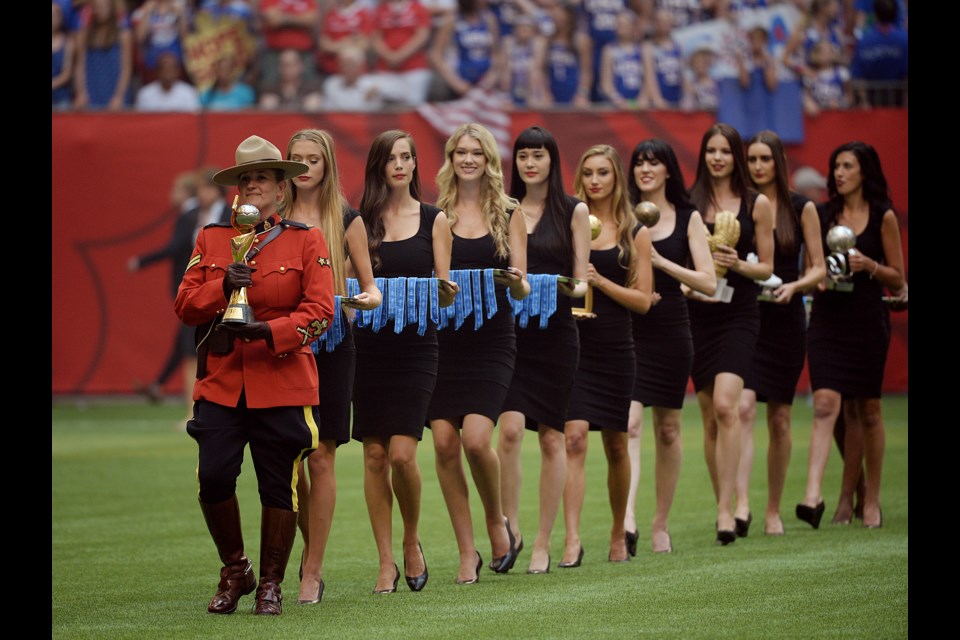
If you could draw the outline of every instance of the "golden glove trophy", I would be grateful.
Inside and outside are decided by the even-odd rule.
[[[260,212],[258,208],[248,203],[235,208],[231,220],[232,227],[240,234],[230,239],[233,261],[246,264],[246,256],[256,236],[254,230],[255,226],[260,219]],[[255,321],[252,308],[248,303],[246,286],[232,291],[222,322],[237,324],[247,324]]]
[[[740,232],[740,224],[737,218],[737,214],[726,210],[722,210],[716,213],[715,224],[715,229],[712,234],[706,229],[708,244],[712,254],[719,246],[734,248],[739,240]],[[727,271],[727,267],[715,266],[715,271],[718,278],[716,291],[712,298],[718,301],[728,303],[732,300],[734,289],[727,284],[727,279],[724,277]]]
[[[852,229],[843,225],[837,225],[829,230],[826,237],[827,244],[832,253],[826,258],[826,262],[828,274],[827,289],[845,292],[853,291],[854,284],[851,280],[853,276],[850,272],[848,256],[855,252],[856,236]]]
[[[593,296],[593,290],[592,285],[588,285],[587,291],[584,298],[584,307],[572,307],[571,310],[573,316],[578,319],[585,319],[596,318],[596,314],[592,312]],[[602,222],[595,216],[590,213],[589,219],[591,231],[591,241],[596,239],[600,235],[602,228]]]

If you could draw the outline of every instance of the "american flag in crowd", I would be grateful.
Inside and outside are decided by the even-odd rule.
[[[425,103],[416,110],[428,123],[445,136],[451,135],[457,127],[469,123],[478,123],[487,128],[495,138],[502,158],[509,158],[511,153],[510,115],[507,110],[511,104],[508,94],[496,92],[490,92],[477,88],[472,88],[461,98],[453,101],[438,103]]]

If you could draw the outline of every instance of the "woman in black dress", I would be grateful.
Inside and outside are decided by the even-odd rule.
[[[419,335],[416,322],[395,333],[390,325],[376,333],[369,327],[355,329],[355,341],[357,354],[352,438],[363,442],[365,498],[379,554],[379,573],[374,593],[394,592],[400,576],[392,551],[392,497],[395,492],[403,521],[403,553],[406,581],[411,590],[420,591],[427,582],[428,573],[418,534],[422,479],[415,455],[422,436],[428,406],[436,382],[438,355],[436,327],[429,323],[423,336]],[[420,184],[413,138],[403,131],[392,130],[379,134],[370,147],[365,172],[365,184],[360,209],[367,232],[374,277],[429,277],[448,279],[452,238],[446,217],[440,209],[420,202]],[[452,304],[455,288],[440,288],[440,306]]]
[[[456,580],[459,585],[477,582],[483,561],[475,545],[466,478],[461,459],[461,450],[466,456],[478,494],[483,505],[493,561],[490,568],[499,573],[508,573],[516,559],[516,549],[501,508],[500,463],[492,444],[493,431],[510,384],[516,355],[514,319],[507,292],[515,299],[525,298],[530,291],[526,276],[526,230],[521,213],[514,215],[518,203],[504,193],[502,167],[495,137],[480,124],[466,124],[455,130],[445,144],[445,161],[437,176],[438,206],[445,211],[453,236],[451,269],[502,269],[506,274],[496,277],[497,313],[475,329],[473,320],[456,329],[451,325],[438,332],[439,352],[438,379],[427,414],[434,441],[437,473],[460,551],[460,565]]]
[[[502,503],[518,548],[522,548],[523,541],[519,531],[520,457],[524,428],[538,432],[541,455],[539,528],[527,573],[548,573],[550,565],[550,538],[566,480],[566,455],[563,428],[579,356],[578,332],[571,311],[570,297],[583,297],[587,290],[587,267],[590,243],[589,212],[585,204],[563,192],[559,151],[554,136],[544,129],[534,126],[523,130],[514,142],[510,195],[519,201],[528,236],[528,273],[571,275],[579,282],[557,282],[556,310],[543,330],[535,319],[525,328],[517,326],[517,357],[509,391],[499,420],[500,430],[497,449],[501,464]]]
[[[694,293],[687,295],[694,347],[692,376],[703,420],[705,456],[717,502],[717,541],[726,545],[736,540],[733,503],[740,452],[740,436],[739,403],[744,381],[749,376],[759,330],[758,288],[753,280],[765,280],[771,276],[773,267],[773,209],[766,197],[749,192],[744,147],[739,133],[729,125],[718,123],[709,128],[702,138],[696,178],[691,190],[691,199],[712,235],[719,212],[735,212],[739,228],[739,237],[735,247],[717,246],[712,253],[716,268],[725,272],[718,282],[718,295],[723,293],[724,282],[734,290],[728,303]],[[753,251],[760,260],[755,263],[745,259]]]
[[[879,494],[885,439],[881,407],[882,381],[890,337],[889,311],[882,300],[884,287],[896,291],[904,286],[903,256],[899,228],[877,152],[871,145],[858,141],[843,144],[831,153],[828,186],[829,199],[820,209],[824,243],[830,230],[837,225],[846,226],[856,234],[856,246],[848,257],[853,291],[818,289],[815,294],[808,333],[809,364],[814,403],[814,419],[811,439],[806,490],[803,501],[795,507],[797,517],[818,528],[825,507],[822,496],[822,481],[830,449],[833,429],[844,399],[852,400],[857,420],[847,420],[844,447],[845,481],[849,475],[855,481],[864,459],[866,477],[863,510],[863,527],[876,528],[882,525]],[[853,509],[850,490],[845,504],[838,505],[837,520],[849,523]]]
[[[791,453],[791,411],[797,383],[803,368],[806,352],[806,320],[802,294],[812,290],[827,275],[820,237],[820,225],[815,203],[789,190],[787,164],[783,143],[773,131],[761,131],[747,141],[747,161],[751,186],[768,198],[774,211],[774,273],[783,283],[773,291],[774,299],[760,303],[760,331],[754,356],[753,369],[745,381],[740,404],[741,434],[741,456],[737,479],[735,519],[737,536],[746,537],[752,519],[749,503],[749,486],[754,453],[753,433],[758,402],[766,402],[769,439],[767,458],[768,498],[765,513],[764,534],[783,535],[784,529],[780,513],[780,503]]]
[[[649,230],[637,224],[627,193],[627,184],[619,155],[613,147],[603,144],[588,148],[582,155],[575,173],[575,192],[600,222],[600,233],[592,241],[586,279],[593,290],[592,317],[580,318],[577,324],[580,346],[580,357],[565,424],[567,475],[563,496],[566,537],[564,555],[558,567],[579,567],[584,553],[579,533],[580,519],[585,491],[585,464],[589,430],[600,430],[608,465],[607,486],[613,520],[608,561],[619,562],[629,561],[624,528],[624,517],[629,489],[630,463],[627,451],[627,426],[636,365],[632,335],[631,312],[645,314],[653,303],[653,276],[650,262],[651,246]]]
[[[656,504],[651,529],[652,550],[656,553],[669,553],[673,550],[668,521],[682,463],[681,415],[694,355],[687,303],[680,288],[684,285],[709,296],[716,291],[717,280],[702,218],[690,202],[682,173],[673,148],[662,139],[649,139],[638,143],[631,156],[630,196],[633,202],[650,202],[659,209],[659,220],[650,228],[655,291],[660,300],[645,314],[632,314],[636,362],[636,372],[628,423],[628,447],[631,464],[631,478],[625,520],[628,551],[635,556],[638,536],[634,507],[639,479],[643,413],[644,407],[651,407],[656,448],[655,463],[655,484]]]
[[[319,445],[307,459],[308,479],[301,464],[298,475],[297,493],[300,507],[298,520],[304,542],[301,564],[300,604],[318,604],[323,596],[322,564],[336,501],[335,453],[338,446],[349,441],[351,402],[355,368],[355,349],[347,313],[341,311],[345,334],[343,340],[330,352],[320,340],[313,343],[320,385],[320,402]],[[294,133],[287,144],[286,159],[305,163],[310,168],[308,172],[290,181],[283,212],[285,218],[320,228],[327,240],[337,296],[346,297],[346,280],[349,265],[359,282],[362,291],[352,302],[340,304],[358,309],[373,309],[381,303],[381,294],[374,281],[368,253],[366,232],[358,212],[349,207],[342,192],[332,138],[327,131],[305,128]]]

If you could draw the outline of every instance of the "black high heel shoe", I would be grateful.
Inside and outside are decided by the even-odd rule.
[[[752,513],[748,513],[748,518],[745,520],[739,518],[735,518],[735,533],[737,537],[747,537],[748,535],[750,525],[752,522]]]
[[[562,562],[558,563],[558,568],[573,568],[580,567],[581,565],[584,554],[584,549],[581,544],[579,548],[577,560],[570,562]]]
[[[516,546],[515,538],[509,524],[509,520],[505,518],[505,525],[508,537],[509,545],[509,551],[504,555],[493,559],[488,567],[496,573],[506,574],[513,568],[522,546],[522,540],[519,547]]]
[[[724,546],[728,545],[736,541],[736,534],[734,530],[719,530],[718,528],[716,538],[717,542]]]
[[[383,594],[392,593],[396,592],[400,577],[400,571],[398,566],[394,562],[395,566],[395,572],[396,572],[392,588],[384,589],[380,590],[374,589],[372,594]]]
[[[476,574],[473,579],[465,580],[456,579],[455,583],[459,585],[464,585],[477,583],[479,580],[481,570],[483,565],[482,558],[479,552],[480,551],[476,551],[477,557],[478,563],[477,561]]]
[[[628,554],[635,557],[636,556],[638,539],[638,531],[625,531],[625,540],[627,548]]]
[[[814,529],[818,529],[825,509],[825,503],[821,500],[814,508],[803,504],[797,504],[796,509],[796,517],[810,524]]]
[[[428,572],[424,552],[423,554],[422,546],[418,541],[418,547],[422,556],[424,565],[424,569],[423,573],[415,577],[407,576],[404,569],[404,576],[407,584],[411,591],[417,592],[422,590],[426,585],[428,578]]]
[[[317,604],[321,602],[325,587],[325,584],[322,578],[319,580],[319,584],[317,594],[314,599],[298,599],[298,604],[304,605]]]

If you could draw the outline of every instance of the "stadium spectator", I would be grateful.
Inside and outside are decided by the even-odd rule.
[[[140,111],[198,111],[200,107],[198,92],[192,84],[183,81],[181,67],[177,54],[169,50],[158,55],[156,65],[157,79],[150,83],[143,86],[137,93],[135,104],[135,108]]]
[[[291,110],[314,111],[319,110],[323,101],[322,92],[322,87],[319,81],[307,78],[303,60],[299,52],[293,49],[286,49],[280,54],[279,63],[279,77],[277,82],[264,90],[260,97],[259,108],[266,110]]]
[[[807,115],[816,117],[823,109],[844,109],[849,107],[852,102],[851,76],[847,67],[841,64],[833,57],[831,44],[825,41],[820,41],[813,46],[808,62],[815,75],[804,77],[804,110]]]
[[[812,77],[816,74],[809,65],[809,56],[814,44],[822,40],[829,42],[833,50],[833,56],[839,62],[842,58],[844,38],[838,24],[839,4],[838,0],[811,0],[807,14],[790,36],[783,53],[783,61],[786,67],[794,72],[799,77]]]
[[[547,39],[538,32],[534,19],[526,14],[516,17],[512,34],[503,39],[504,55],[506,62],[504,66],[501,87],[510,94],[513,104],[518,107],[539,108],[546,103],[548,90],[545,83],[544,73],[545,72]]]
[[[682,108],[688,111],[716,111],[719,103],[718,85],[715,78],[711,74],[711,69],[717,56],[711,48],[703,47],[692,52],[688,60],[689,68],[689,73],[685,75],[685,88],[683,94]]]
[[[658,10],[665,10],[669,12],[673,15],[673,21],[676,28],[684,28],[704,21],[709,18],[707,10],[716,4],[716,0],[656,0],[655,7]]]
[[[656,81],[652,78],[653,67],[650,59],[644,55],[645,49],[634,37],[634,31],[636,16],[630,11],[624,11],[615,16],[616,40],[604,46],[601,56],[600,69],[600,97],[621,109],[636,109],[647,104],[649,97],[649,85]]]
[[[801,166],[795,170],[792,175],[793,189],[808,199],[818,204],[825,201],[827,193],[827,179],[814,168],[810,166]]]
[[[668,11],[661,9],[654,14],[653,23],[654,27],[652,37],[646,48],[645,57],[651,60],[656,81],[650,84],[649,107],[653,109],[675,109],[680,106],[683,90],[683,55],[680,45],[672,36],[674,16]]]
[[[237,19],[245,23],[250,33],[255,33],[256,15],[250,0],[200,0],[197,16],[205,15],[217,22],[222,19]]]
[[[370,36],[373,29],[373,18],[370,8],[359,0],[335,0],[333,5],[322,16],[316,57],[319,69],[322,73],[328,76],[339,73],[337,59],[340,51],[346,48],[358,48],[365,53],[370,46]]]
[[[74,78],[74,106],[78,109],[106,109],[117,112],[130,104],[130,85],[132,73],[133,38],[122,0],[92,0],[83,10],[80,19],[81,25],[76,37],[77,57]]]
[[[617,17],[627,12],[624,0],[580,0],[578,17],[579,28],[585,29],[592,44],[592,81],[590,93],[590,100],[595,103],[604,102],[611,99],[609,95],[605,96],[601,84],[601,73],[603,50],[606,45],[614,43],[618,38]]]
[[[363,112],[376,111],[383,108],[383,99],[378,75],[367,73],[366,53],[358,47],[348,47],[339,50],[337,65],[340,72],[325,79],[323,87],[323,106],[326,111],[359,111]]]
[[[441,24],[433,40],[429,53],[431,63],[447,87],[447,98],[460,97],[473,87],[489,90],[493,88],[502,76],[503,60],[502,52],[499,46],[500,36],[496,17],[487,6],[487,0],[457,0],[458,11],[447,15]],[[456,49],[457,65],[451,65],[447,53],[450,46]]]
[[[374,11],[374,27],[372,46],[376,56],[376,66],[383,91],[384,98],[390,102],[407,106],[416,106],[424,103],[433,74],[429,66],[427,46],[431,31],[431,17],[426,8],[417,0],[384,0]]]
[[[200,95],[200,103],[203,108],[211,110],[238,110],[253,107],[256,103],[256,97],[253,88],[239,80],[242,70],[237,68],[236,57],[232,54],[227,54],[220,57],[216,63],[214,84]]]
[[[75,53],[73,36],[69,32],[65,22],[64,8],[59,2],[53,1],[52,6],[52,109],[57,110],[69,109],[73,101],[72,84]]]
[[[547,50],[547,80],[549,91],[547,95],[547,103],[559,106],[586,108],[590,106],[590,88],[592,84],[592,44],[589,37],[582,31],[577,28],[576,9],[572,3],[561,2],[553,6],[552,13],[556,29],[554,35],[549,38]]]
[[[906,106],[906,96],[905,92],[908,73],[908,36],[906,31],[897,24],[899,10],[895,0],[874,0],[873,5],[876,24],[867,28],[857,43],[851,68],[851,74],[858,84],[857,91],[859,103],[864,106]],[[902,87],[893,84],[894,91],[890,91],[881,85],[870,86],[871,83],[902,83]]]
[[[260,77],[258,86],[261,91],[278,83],[280,72],[279,68],[281,53],[290,49],[297,51],[303,63],[305,80],[314,80],[317,76],[315,65],[315,48],[314,35],[319,24],[320,10],[316,0],[260,0],[257,12],[261,25],[264,48],[261,53]]]
[[[166,52],[174,53],[178,63],[183,64],[183,44],[188,34],[189,20],[185,3],[179,0],[147,0],[130,16],[134,26],[139,64],[138,69],[145,83],[155,79],[160,55]]]

